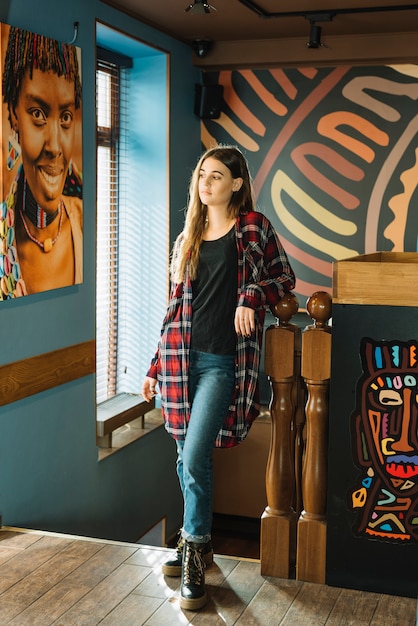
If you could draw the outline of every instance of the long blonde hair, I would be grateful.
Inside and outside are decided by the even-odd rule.
[[[173,249],[171,264],[171,278],[176,284],[183,281],[187,264],[190,260],[189,270],[191,279],[196,278],[199,250],[203,237],[207,215],[207,206],[201,202],[199,195],[199,181],[200,171],[205,160],[211,157],[223,163],[230,171],[233,179],[242,178],[243,182],[239,190],[233,192],[228,210],[228,216],[237,218],[240,213],[245,213],[254,210],[254,196],[251,178],[247,162],[241,151],[236,146],[220,145],[205,151],[199,159],[192,175],[189,187],[188,202],[184,227],[183,231],[177,239]]]

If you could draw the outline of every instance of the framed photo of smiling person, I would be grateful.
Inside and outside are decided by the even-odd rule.
[[[2,148],[0,168],[2,199],[0,211],[0,301],[81,283],[83,278],[82,258],[83,254],[82,197],[81,61],[80,49],[72,45],[1,23],[2,123]]]

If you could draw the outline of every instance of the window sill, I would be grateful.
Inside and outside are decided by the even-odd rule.
[[[162,426],[164,422],[162,416],[161,409],[158,408],[148,411],[145,416],[141,416],[127,423],[113,431],[112,436],[111,447],[99,447],[98,452],[98,457],[99,461],[106,458],[156,429]]]
[[[154,427],[162,423],[161,410],[151,418],[150,415],[155,409],[155,401],[146,402],[141,395],[136,395],[124,393],[102,403],[97,407],[96,424],[96,430],[97,444],[100,450],[113,451],[126,444],[120,445],[120,441],[126,441],[127,435],[121,436],[128,431],[133,431],[128,433],[128,438],[136,439],[147,431],[150,425]],[[159,423],[155,425],[156,415],[159,415]]]

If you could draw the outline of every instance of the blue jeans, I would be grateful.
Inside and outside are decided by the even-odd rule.
[[[213,449],[215,441],[231,403],[235,380],[235,356],[219,355],[191,350],[190,355],[189,382],[189,391],[191,407],[190,419],[185,439],[177,441],[177,471],[184,501],[184,509],[182,537],[189,541],[203,544],[211,538],[213,499]]]

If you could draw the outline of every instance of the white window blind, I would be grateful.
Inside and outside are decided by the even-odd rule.
[[[167,55],[142,45],[134,48],[132,57],[104,48],[98,48],[97,77],[97,214],[96,341],[96,400],[99,405],[127,394],[139,394],[143,377],[147,370],[158,340],[167,300],[168,254],[168,233],[169,215],[167,199],[168,180],[167,157]],[[127,41],[124,37],[121,50],[127,51]]]
[[[118,162],[123,148],[120,141],[121,97],[121,72],[118,66],[107,62],[99,61],[97,71],[97,250],[96,291],[97,295],[96,310],[96,353],[97,367],[96,371],[97,401],[99,403],[115,395],[117,388],[118,305],[119,225],[118,208],[120,191]]]

